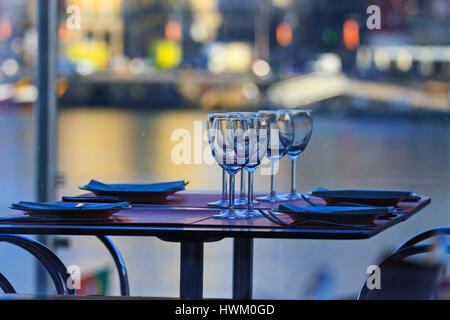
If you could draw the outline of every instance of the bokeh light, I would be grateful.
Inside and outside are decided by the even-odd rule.
[[[17,74],[19,70],[19,66],[18,62],[14,59],[10,58],[11,59],[6,59],[1,66],[1,68],[3,72],[4,75],[11,77],[17,75]]]
[[[346,48],[350,50],[354,50],[358,47],[360,42],[359,29],[359,24],[356,20],[352,19],[348,19],[344,22],[343,29],[343,41]]]
[[[6,19],[1,19],[0,22],[0,41],[4,41],[8,40],[11,36],[12,34],[12,27],[10,22]]]
[[[287,46],[291,44],[292,43],[293,35],[292,29],[291,27],[288,23],[282,22],[277,26],[276,31],[276,39],[279,45],[283,46]]]
[[[181,50],[180,46],[176,43],[170,41],[164,40],[157,40],[152,46],[150,50],[152,59],[156,67],[163,69],[172,69],[176,67],[180,64],[182,56]]]
[[[264,78],[269,76],[271,72],[271,68],[269,64],[265,61],[260,59],[257,59],[253,62],[252,67],[252,71],[255,75],[259,77]]]
[[[397,55],[396,61],[396,65],[397,67],[400,71],[405,72],[411,69],[413,63],[413,59],[410,52],[406,50],[400,50]]]
[[[167,40],[177,42],[181,41],[182,37],[182,27],[179,21],[173,20],[171,20],[166,24],[165,29],[165,37]]]

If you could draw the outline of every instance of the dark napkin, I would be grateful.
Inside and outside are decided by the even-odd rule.
[[[63,196],[61,201],[70,202],[74,202],[83,203],[87,202],[102,203],[111,203],[126,202],[126,199],[122,197],[114,196],[76,196],[72,197],[68,196]]]
[[[406,199],[419,198],[411,191],[402,191],[380,190],[328,190],[323,188],[319,188],[312,192],[311,191],[311,195],[321,197],[333,197],[350,198],[379,199],[385,199],[389,198],[396,199]]]
[[[19,203],[11,205],[10,208],[15,210],[30,211],[36,210],[43,211],[68,211],[66,210],[75,211],[83,211],[87,210],[91,211],[100,210],[117,210],[129,208],[130,206],[128,202],[110,203],[85,203],[63,202],[50,202],[44,203],[32,202],[20,201]]]
[[[83,186],[79,187],[82,189],[96,191],[111,191],[134,192],[161,192],[180,191],[185,190],[185,185],[188,184],[184,181],[180,181],[166,182],[147,184],[106,184],[95,180],[91,180],[88,185]]]
[[[337,216],[342,215],[347,217],[352,216],[371,215],[369,216],[378,215],[392,214],[396,208],[392,207],[366,207],[344,206],[297,206],[290,204],[280,204],[278,211],[284,213],[289,213],[304,214],[313,215],[319,218],[325,215],[331,216],[329,215]]]
[[[316,224],[319,221],[334,223],[359,224],[369,224],[373,225],[377,219],[391,217],[395,209],[394,207],[370,207],[340,206],[325,206],[301,207],[290,204],[280,204],[278,211],[289,215],[294,220],[294,224],[302,223],[306,220],[314,220]]]

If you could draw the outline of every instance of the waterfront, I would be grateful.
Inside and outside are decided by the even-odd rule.
[[[427,228],[450,224],[450,202],[448,195],[450,184],[450,125],[448,121],[375,118],[374,119],[330,115],[315,116],[313,135],[305,152],[298,162],[297,184],[299,191],[308,191],[317,187],[344,188],[404,189],[431,196],[432,204],[411,219],[369,240],[349,241],[305,240],[255,240],[254,281],[254,298],[299,298],[318,297],[331,298],[348,297],[357,293],[365,278],[367,265],[374,264],[386,250],[392,250],[410,236]],[[178,143],[169,139],[174,129],[185,128],[192,132],[195,120],[203,121],[207,113],[199,111],[164,111],[160,112],[124,111],[108,108],[73,108],[60,110],[58,168],[66,177],[66,184],[58,190],[58,195],[75,195],[80,193],[76,186],[87,183],[92,178],[108,182],[142,182],[184,179],[190,182],[188,190],[219,189],[221,173],[216,164],[175,165],[170,161],[172,148]],[[7,207],[11,202],[33,199],[34,157],[34,121],[31,112],[5,111],[0,114],[0,184],[2,192],[0,196],[1,215],[13,213]],[[123,253],[129,272],[132,295],[178,296],[179,245],[154,238],[113,238]],[[222,241],[205,245],[205,297],[231,297],[232,241],[227,239]],[[59,249],[58,254],[66,265],[77,264],[87,271],[107,266],[112,270],[111,294],[118,294],[118,285],[112,261],[100,243],[95,238],[71,237],[71,250]],[[28,267],[32,260],[28,255],[11,246],[1,245],[1,255],[9,257],[8,261],[0,261],[1,270],[12,281],[20,292],[33,292],[33,268]],[[327,296],[311,296],[305,291],[320,270],[330,276],[322,284],[328,285]],[[278,181],[279,190],[288,192],[290,168],[289,159],[282,159]],[[269,186],[269,177],[256,174],[255,190],[266,191]]]

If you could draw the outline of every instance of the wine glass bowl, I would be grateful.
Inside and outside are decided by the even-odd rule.
[[[313,125],[313,118],[311,110],[301,110],[297,109],[295,110],[290,110],[292,116],[292,120],[294,127],[295,132],[293,141],[291,146],[287,153],[290,158],[292,162],[291,179],[291,192],[285,195],[288,199],[293,200],[297,200],[302,198],[301,194],[297,193],[296,188],[296,161],[303,153],[306,148],[311,137]]]
[[[251,117],[249,120],[250,127],[249,146],[249,159],[244,168],[248,173],[248,180],[247,209],[241,213],[251,216],[262,216],[260,212],[254,209],[254,205],[258,203],[253,200],[253,173],[259,165],[266,154],[270,138],[270,127],[268,119],[264,117]]]
[[[310,139],[312,132],[313,123],[312,118],[312,114],[311,110],[290,110],[294,126],[294,138],[292,144],[290,148],[287,152],[288,156],[293,160],[299,158],[305,149]]]
[[[241,214],[234,209],[234,186],[235,174],[245,166],[249,162],[250,144],[250,123],[248,118],[240,117],[216,117],[213,122],[212,130],[210,135],[211,139],[211,150],[215,160],[228,174],[230,179],[229,184],[228,208],[219,215],[214,216],[214,218],[232,219],[249,218],[249,215]]]
[[[272,169],[271,180],[271,190],[269,195],[257,198],[257,200],[274,202],[287,201],[290,199],[276,194],[275,169],[276,162],[286,155],[291,147],[294,136],[294,128],[291,113],[287,110],[263,110],[259,112],[260,116],[265,117],[268,119],[270,126],[270,141],[268,145],[267,154],[268,159],[271,160]]]
[[[268,110],[263,110],[258,113],[262,117],[266,117],[268,120],[270,125],[271,141],[268,147],[267,152],[267,157],[271,160],[278,160],[285,156],[291,146],[294,134],[294,128],[292,124],[291,117],[288,111]]]
[[[221,199],[216,201],[210,202],[209,201],[208,206],[223,208],[224,208],[228,207],[227,190],[227,179],[226,172],[223,168],[222,171],[222,194]],[[228,115],[225,113],[209,113],[207,117],[207,133],[208,141],[211,147],[212,152],[213,151],[213,147],[212,146],[213,142],[211,136],[214,119],[217,117],[225,117]]]
[[[245,197],[245,184],[244,175],[244,171],[243,169],[240,173],[240,190],[239,197],[235,199],[235,204],[236,206],[240,206],[247,205],[247,201],[248,201],[247,197]],[[230,112],[226,114],[229,117],[256,117],[258,116],[258,112]]]

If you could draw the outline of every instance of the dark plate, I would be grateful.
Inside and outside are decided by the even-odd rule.
[[[375,199],[371,198],[354,198],[336,197],[332,197],[316,196],[325,200],[328,206],[336,205],[340,203],[349,203],[364,204],[376,206],[395,206],[403,199],[389,198],[379,198]]]
[[[295,211],[291,211],[286,208],[280,208],[283,206],[280,206],[279,211],[290,216],[294,221],[311,220],[323,220],[332,222],[351,223],[370,223],[380,217],[390,217],[395,212],[393,207],[372,208],[352,207],[347,208],[338,206],[336,207],[321,206],[315,207],[303,207],[312,210],[321,210],[318,212]],[[323,210],[337,210],[336,212],[330,211],[326,212]]]
[[[341,203],[350,203],[363,204],[377,206],[396,206],[401,200],[416,200],[421,199],[412,192],[406,192],[367,190],[316,190],[309,193],[310,195],[324,199],[328,205],[337,205]],[[355,191],[355,194],[351,194]],[[332,193],[334,194],[327,194]]]
[[[90,203],[114,203],[127,201],[123,197],[111,196],[101,196],[103,197],[95,196],[97,197],[91,196],[73,196],[75,197],[67,196],[63,196],[61,200],[65,202]]]
[[[291,217],[294,222],[300,222],[306,220],[322,220],[331,222],[342,223],[351,223],[355,224],[364,223],[373,223],[377,219],[381,217],[387,217],[392,216],[392,214],[382,213],[360,213],[330,214],[323,213],[319,214],[311,214],[288,212],[283,212]]]
[[[86,186],[81,186],[78,188],[85,190],[93,192],[97,196],[117,196],[122,198],[130,202],[152,203],[156,202],[157,203],[165,201],[169,195],[170,195],[175,193],[179,191],[151,191],[141,192],[121,191],[113,190],[109,191],[103,190],[94,190],[83,188]]]
[[[14,210],[19,210],[24,212],[31,216],[51,217],[70,218],[77,218],[98,220],[99,219],[107,218],[116,213],[122,210],[131,208],[130,204],[125,204],[121,207],[113,208],[87,208],[81,206],[77,208],[44,208],[40,209],[36,208],[29,208],[14,204],[9,207]]]
[[[160,203],[166,201],[167,197],[170,195],[180,191],[184,191],[186,186],[189,182],[184,182],[183,186],[172,189],[161,191],[157,191],[141,190],[143,191],[135,190],[130,191],[128,190],[121,190],[117,188],[121,186],[120,184],[113,184],[111,185],[118,189],[106,190],[98,189],[89,185],[85,185],[79,186],[80,189],[85,190],[92,192],[97,196],[117,197],[121,197],[127,201],[137,203]],[[135,184],[136,188],[145,188],[145,185]],[[158,184],[164,185],[166,183],[155,183],[155,185]],[[128,188],[131,185],[127,185]]]

